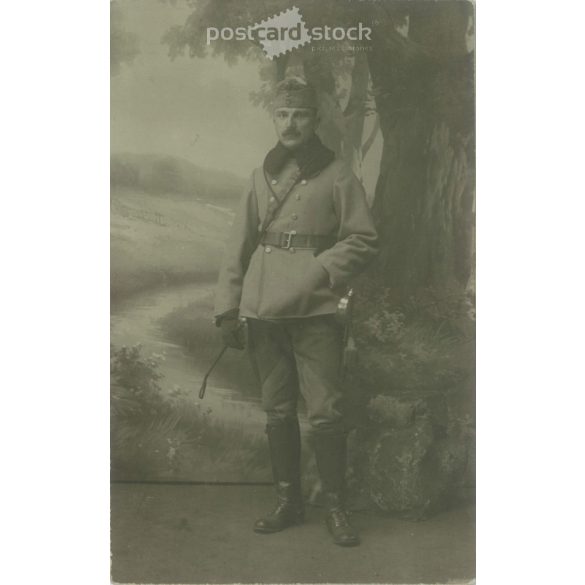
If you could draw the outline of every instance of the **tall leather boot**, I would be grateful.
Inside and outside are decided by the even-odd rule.
[[[345,480],[347,453],[346,434],[333,434],[315,433],[314,438],[314,444],[317,464],[324,492],[326,511],[325,522],[335,544],[342,546],[355,546],[360,544],[360,539],[355,529],[351,526],[345,506],[345,495],[346,487]]]
[[[276,506],[271,513],[255,522],[254,531],[260,533],[272,533],[280,531],[292,525],[302,523],[304,519],[304,507],[302,497],[300,477],[300,466],[301,446],[300,431],[298,419],[284,421],[277,425],[269,425],[266,429],[269,445],[272,470],[277,496]]]

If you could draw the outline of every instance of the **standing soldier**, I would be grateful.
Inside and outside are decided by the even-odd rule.
[[[220,272],[215,305],[216,323],[227,346],[244,349],[240,319],[247,321],[249,353],[261,384],[262,405],[267,414],[267,433],[277,498],[276,509],[253,525],[256,532],[271,533],[303,521],[304,513],[300,476],[300,432],[297,414],[297,398],[299,389],[305,400],[313,436],[317,464],[327,505],[326,523],[335,543],[344,546],[359,545],[359,537],[348,521],[344,503],[347,429],[342,412],[341,364],[343,331],[335,319],[337,305],[349,282],[376,255],[377,237],[362,185],[348,167],[323,145],[315,133],[318,123],[316,90],[298,78],[288,78],[278,84],[273,109],[273,120],[279,142],[266,156],[263,166],[253,172],[234,221]]]

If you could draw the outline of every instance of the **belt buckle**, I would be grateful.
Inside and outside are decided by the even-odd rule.
[[[293,231],[289,232],[283,232],[284,237],[285,235],[285,240],[284,245],[280,246],[284,249],[289,249],[291,248],[292,240],[293,236],[296,235],[296,231]]]

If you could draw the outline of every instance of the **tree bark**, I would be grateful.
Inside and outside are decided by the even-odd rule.
[[[445,0],[441,2],[411,3],[409,38],[405,39],[395,32],[391,21],[374,31],[374,49],[368,56],[384,144],[379,179],[377,183],[374,205],[382,246],[377,268],[385,284],[407,296],[421,288],[461,289],[466,286],[472,273],[473,232],[474,164],[473,138],[474,126],[474,61],[464,42],[472,6],[465,2]]]

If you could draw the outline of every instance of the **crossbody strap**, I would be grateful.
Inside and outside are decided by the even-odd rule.
[[[275,199],[275,203],[272,207],[268,203],[266,214],[262,222],[260,230],[258,234],[257,245],[261,243],[271,224],[275,219],[278,212],[281,208],[289,195],[292,191],[298,182],[298,178],[290,187],[279,199],[273,189],[266,173],[264,170],[263,173],[265,182]]]

